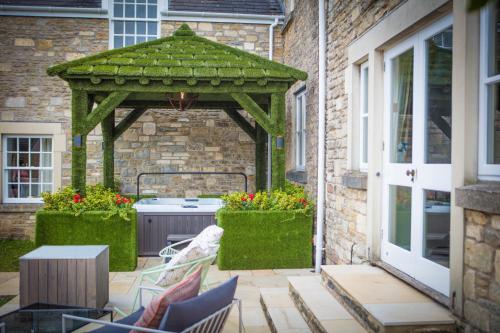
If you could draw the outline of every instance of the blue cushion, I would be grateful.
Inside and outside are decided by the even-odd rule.
[[[219,286],[195,297],[181,302],[177,302],[170,304],[167,311],[160,324],[159,329],[174,332],[180,332],[216,312],[232,302],[236,289],[238,276],[237,275]]]
[[[144,307],[141,307],[140,309],[126,317],[114,322],[129,325],[134,325],[135,323],[141,316],[144,311]],[[99,328],[90,332],[91,333],[127,333],[131,330],[127,329],[109,326],[103,326]]]

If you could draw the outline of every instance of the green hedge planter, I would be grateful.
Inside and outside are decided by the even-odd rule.
[[[92,212],[85,212],[79,216],[75,216],[69,212],[47,211],[40,210],[36,214],[36,229],[35,240],[36,246],[49,245],[109,245],[110,259],[110,271],[133,271],[137,265],[138,246],[137,245],[137,221],[135,211],[129,214],[129,221],[123,219],[116,215],[106,219],[107,212],[98,211]]]
[[[223,209],[217,212],[217,224],[225,230],[220,243],[220,247],[217,259],[218,266],[220,270],[239,269],[264,269],[287,268],[304,268],[312,266],[312,237],[313,223],[312,214],[301,210],[295,211],[227,211]]]

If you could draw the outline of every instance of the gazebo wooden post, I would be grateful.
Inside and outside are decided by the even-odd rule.
[[[261,191],[266,189],[266,175],[267,163],[266,150],[267,134],[264,130],[260,125],[256,123],[255,125],[256,129],[255,154],[255,175],[256,191]]]
[[[272,134],[272,189],[284,189],[286,176],[285,175],[285,136],[286,132],[285,115],[285,93],[273,93],[271,96],[271,107],[270,112],[271,122],[275,130]]]
[[[87,132],[85,127],[86,123],[85,119],[89,110],[92,106],[91,100],[87,92],[80,90],[73,90],[72,93],[72,185],[74,189],[83,195],[85,194],[86,176],[86,167],[87,159],[86,148]]]
[[[113,189],[114,187],[114,138],[115,116],[115,111],[112,111],[101,123],[102,134],[103,138],[103,185],[108,188]]]

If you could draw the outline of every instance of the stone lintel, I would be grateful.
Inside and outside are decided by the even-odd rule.
[[[494,214],[500,214],[500,183],[494,183],[491,182],[487,183],[480,183],[461,187],[456,189],[456,205],[468,209]]]

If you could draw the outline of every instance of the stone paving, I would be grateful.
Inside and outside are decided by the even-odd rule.
[[[270,332],[260,302],[260,288],[288,288],[287,276],[298,276],[313,275],[310,269],[286,269],[264,270],[232,271],[221,271],[214,265],[210,269],[207,279],[209,287],[213,287],[235,275],[239,275],[236,297],[242,300],[243,309],[242,314],[245,333]],[[139,273],[142,269],[156,265],[160,263],[159,258],[140,258],[137,270],[133,272],[110,272],[110,301],[108,305],[129,312],[132,306],[137,286]],[[0,272],[0,295],[18,295],[19,287],[19,274],[14,272]],[[235,308],[231,313],[225,328],[224,333],[237,332],[238,314]],[[19,308],[19,299],[17,296],[0,308],[1,315]]]

